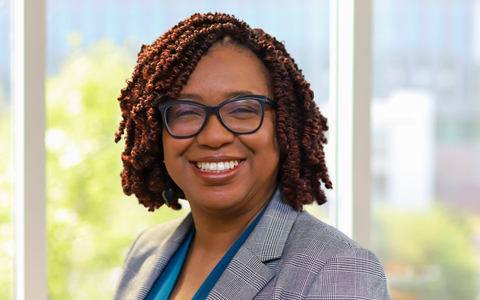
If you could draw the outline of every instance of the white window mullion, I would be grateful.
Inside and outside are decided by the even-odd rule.
[[[14,221],[15,257],[14,296],[16,300],[47,300],[46,222],[45,167],[46,155],[44,143],[45,129],[45,47],[46,34],[45,17],[45,0],[13,0],[12,5],[12,69],[14,164]]]
[[[336,166],[332,176],[335,185],[336,203],[336,224],[338,228],[365,247],[369,247],[370,227],[370,113],[371,91],[371,31],[372,0],[330,0],[330,23],[330,82],[331,104],[333,108],[335,119],[331,124],[330,142],[335,145],[336,151],[334,159]]]

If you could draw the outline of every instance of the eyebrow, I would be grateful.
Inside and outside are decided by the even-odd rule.
[[[245,90],[235,90],[225,94],[225,100],[227,100],[242,96],[250,95],[254,95],[255,93],[251,91]],[[202,99],[202,97],[197,94],[193,93],[180,93],[180,94],[177,99],[180,100],[197,100],[197,101]]]

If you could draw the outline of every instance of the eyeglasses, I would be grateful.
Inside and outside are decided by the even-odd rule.
[[[269,104],[275,107],[275,102],[267,97],[260,95],[249,95],[235,98],[224,102],[217,106],[206,106],[200,103],[189,101],[177,100],[164,102],[159,105],[159,109],[161,113],[164,125],[170,135],[176,138],[187,138],[197,135],[204,127],[210,114],[214,113],[224,127],[232,133],[241,134],[246,134],[255,132],[260,128],[263,122],[265,108],[265,104]]]

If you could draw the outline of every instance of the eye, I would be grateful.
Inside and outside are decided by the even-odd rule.
[[[182,117],[192,115],[200,115],[200,113],[198,111],[190,109],[186,109],[184,110],[180,110],[176,113],[176,117]]]
[[[228,113],[235,113],[233,114],[240,113],[256,113],[255,109],[249,106],[243,105],[245,106],[239,106],[232,108],[232,110]]]
[[[262,112],[262,108],[260,103],[256,100],[246,99],[248,100],[240,100],[228,103],[222,108],[224,113],[229,116],[234,117],[243,118],[247,117],[260,116]]]
[[[180,118],[193,118],[204,115],[204,109],[200,107],[195,105],[187,104],[177,104],[170,107],[168,113],[168,117],[171,118],[175,119]]]

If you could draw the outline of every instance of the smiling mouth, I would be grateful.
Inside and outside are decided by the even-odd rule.
[[[232,161],[218,162],[196,162],[195,165],[198,169],[204,172],[215,173],[219,173],[227,171],[236,167],[242,161],[238,160],[230,160]]]

